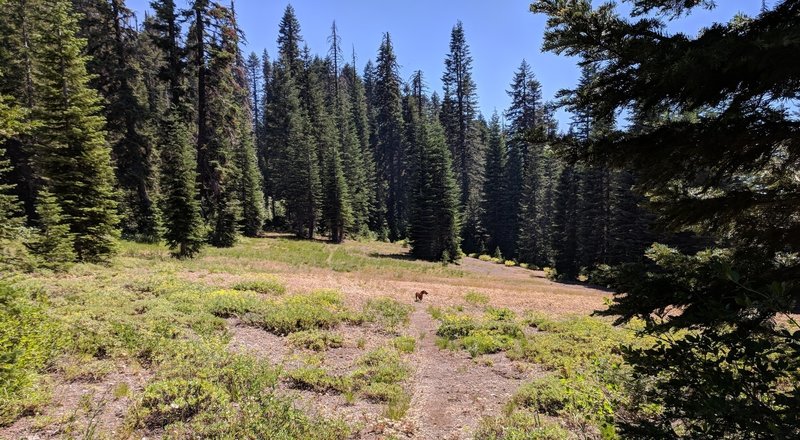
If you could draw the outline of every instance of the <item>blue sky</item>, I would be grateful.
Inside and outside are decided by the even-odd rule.
[[[501,113],[509,103],[506,91],[514,73],[524,57],[531,64],[542,85],[545,99],[551,99],[559,89],[572,87],[580,75],[573,59],[540,51],[546,18],[529,13],[530,0],[414,0],[396,1],[374,0],[293,0],[292,4],[300,21],[302,35],[313,53],[324,55],[327,50],[331,24],[335,19],[347,54],[354,45],[360,71],[368,59],[375,57],[383,32],[391,34],[403,78],[409,79],[413,71],[422,69],[430,92],[441,89],[441,77],[448,48],[450,31],[458,19],[462,21],[473,58],[473,77],[476,83],[481,110],[488,118],[495,109]],[[236,0],[235,4],[240,24],[247,38],[247,52],[267,49],[271,56],[275,54],[278,25],[288,0]],[[761,0],[721,0],[717,9],[710,11],[699,10],[688,17],[672,22],[669,29],[693,34],[712,21],[727,21],[738,12],[756,14],[761,6]],[[141,17],[149,4],[149,0],[128,0],[126,4]],[[561,111],[558,116],[562,129],[566,129],[569,115]],[[183,5],[185,0],[177,0],[178,6]]]

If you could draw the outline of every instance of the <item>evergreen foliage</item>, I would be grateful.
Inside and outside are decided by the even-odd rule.
[[[415,172],[411,180],[409,227],[409,241],[411,252],[415,257],[428,260],[449,262],[458,260],[461,253],[459,243],[460,239],[458,205],[458,191],[456,181],[453,175],[451,161],[443,130],[438,120],[428,117],[422,128],[422,142],[414,156],[417,162],[414,167]]]
[[[196,255],[204,245],[206,234],[206,229],[201,215],[196,184],[196,167],[195,154],[189,139],[188,128],[181,118],[181,112],[173,106],[164,118],[161,135],[161,174],[162,208],[165,228],[164,237],[175,258],[190,258]]]
[[[69,225],[64,222],[61,210],[54,195],[44,190],[39,195],[37,203],[38,225],[37,231],[25,244],[34,256],[38,267],[54,270],[64,270],[77,259],[74,249],[74,236],[69,230]]]
[[[86,69],[86,57],[83,53],[86,41],[77,37],[78,25],[70,4],[67,0],[59,0],[48,3],[41,18],[41,31],[36,45],[34,71],[37,96],[35,115],[40,124],[35,132],[38,145],[37,166],[61,208],[75,238],[75,250],[79,259],[85,261],[107,261],[115,250],[118,231],[117,200],[113,185],[114,177],[109,146],[105,139],[104,118],[99,114],[101,100],[97,92],[89,87],[90,76]]]
[[[532,11],[548,15],[544,49],[581,57],[581,64],[594,67],[597,79],[564,94],[566,105],[589,112],[598,121],[625,109],[632,111],[637,123],[588,142],[573,142],[568,151],[581,161],[636,173],[615,175],[619,190],[633,183],[647,198],[659,224],[673,231],[696,231],[715,240],[710,249],[692,255],[661,244],[649,248],[646,263],[619,269],[615,284],[621,291],[605,314],[619,316],[620,323],[638,317],[646,323],[644,331],[662,341],[651,348],[629,350],[626,355],[644,385],[636,404],[660,406],[657,413],[640,412],[619,421],[622,436],[642,438],[788,438],[800,436],[800,422],[797,417],[800,329],[788,314],[795,312],[800,295],[796,281],[800,278],[800,220],[796,171],[800,165],[797,119],[783,104],[797,101],[798,58],[784,56],[798,50],[799,3],[782,0],[755,17],[736,16],[731,22],[713,24],[696,35],[664,33],[665,20],[692,13],[697,6],[713,7],[713,2],[635,1],[632,13],[618,11],[612,3],[594,8],[589,2],[534,1]],[[621,231],[630,229],[632,209],[615,201],[620,213],[609,229]],[[776,324],[777,315],[789,321],[786,325]]]
[[[445,60],[445,71],[442,77],[444,92],[439,118],[444,129],[453,160],[455,173],[460,193],[460,203],[465,225],[464,232],[464,243],[466,252],[476,252],[480,243],[478,222],[481,181],[483,147],[480,142],[475,123],[477,116],[477,99],[476,86],[472,78],[472,58],[461,21],[458,21],[451,31],[450,51]]]
[[[386,219],[388,230],[388,239],[393,241],[406,237],[407,216],[406,195],[407,188],[406,159],[403,138],[404,126],[402,116],[401,81],[399,77],[397,61],[391,41],[390,35],[386,33],[379,48],[376,65],[370,85],[374,110],[374,134],[372,142],[380,181],[378,195],[386,209]]]

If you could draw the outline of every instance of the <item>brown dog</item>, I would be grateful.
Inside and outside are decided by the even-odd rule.
[[[415,296],[415,302],[421,302],[423,299],[424,295],[428,295],[429,294],[427,291],[423,290],[421,291],[416,293]]]

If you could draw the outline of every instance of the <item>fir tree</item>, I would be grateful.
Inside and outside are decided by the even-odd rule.
[[[37,233],[25,244],[34,256],[38,267],[59,271],[65,270],[75,261],[76,255],[74,249],[74,234],[70,233],[70,227],[64,220],[61,210],[54,195],[45,190],[39,194],[37,202],[38,224]]]
[[[76,3],[81,19],[81,36],[87,39],[88,69],[92,76],[90,85],[101,93],[104,100],[103,114],[106,120],[107,138],[111,145],[120,196],[121,226],[124,236],[147,242],[159,241],[160,231],[159,211],[152,198],[157,186],[155,169],[153,165],[153,145],[155,140],[147,134],[156,132],[151,127],[147,127],[151,120],[147,111],[147,92],[142,81],[141,69],[138,61],[137,30],[128,25],[133,23],[133,14],[125,5],[124,0],[90,0]]]
[[[461,253],[459,245],[460,238],[458,207],[458,189],[452,170],[451,159],[442,128],[436,119],[428,118],[428,122],[424,125],[422,136],[423,141],[414,157],[418,162],[413,168],[415,172],[411,179],[409,227],[409,240],[412,255],[421,259],[450,262],[458,259]]]
[[[663,245],[655,245],[646,252],[647,263],[624,267],[614,285],[621,291],[605,314],[619,317],[620,323],[637,317],[646,323],[642,331],[667,342],[624,352],[643,384],[635,403],[659,406],[659,412],[635,411],[618,423],[619,435],[632,438],[791,438],[800,435],[796,408],[800,391],[795,385],[800,379],[800,336],[775,323],[775,316],[794,313],[800,293],[800,260],[791,256],[800,250],[800,218],[797,183],[791,183],[800,165],[800,155],[789,152],[797,149],[797,118],[782,105],[796,98],[797,58],[785,55],[800,50],[798,38],[799,2],[783,0],[755,17],[737,17],[728,23],[714,23],[696,35],[666,32],[667,19],[692,13],[697,6],[713,7],[713,2],[645,0],[635,2],[631,11],[603,5],[594,8],[587,2],[534,1],[532,11],[548,15],[544,49],[580,57],[582,64],[596,67],[596,80],[565,93],[565,105],[589,111],[597,121],[629,109],[636,115],[650,115],[665,107],[670,111],[646,126],[618,127],[615,132],[587,143],[564,146],[580,161],[635,173],[637,190],[647,195],[659,225],[675,231],[695,231],[713,238],[712,248],[691,256]]]
[[[405,160],[403,137],[402,100],[400,88],[401,82],[397,71],[398,67],[390,37],[388,33],[383,36],[377,59],[374,75],[374,83],[371,90],[375,114],[375,132],[373,141],[379,178],[379,197],[383,194],[389,234],[388,238],[393,241],[403,238],[406,234],[407,208],[403,203],[406,198],[406,176],[404,172]],[[387,190],[381,195],[383,188]]]
[[[206,237],[206,229],[201,214],[196,185],[196,166],[194,150],[190,144],[188,128],[182,120],[181,112],[173,106],[168,112],[162,124],[161,143],[161,177],[162,207],[165,229],[164,237],[175,258],[190,258],[196,255],[203,247]]]
[[[45,3],[40,0],[4,0],[2,4],[4,13],[0,15],[0,90],[0,94],[14,101],[19,110],[25,110],[21,122],[29,128],[32,124],[32,110],[35,100],[33,62],[34,56],[35,38],[39,31],[39,20]],[[14,131],[1,140],[0,144],[5,150],[5,158],[10,161],[10,168],[5,175],[6,183],[13,186],[8,190],[21,201],[25,216],[30,220],[36,218],[35,205],[36,195],[42,180],[36,176],[33,160],[35,147],[31,130]]]
[[[105,141],[104,120],[100,114],[100,96],[87,85],[90,77],[86,70],[86,58],[83,53],[86,42],[76,36],[78,28],[76,19],[67,0],[57,0],[48,5],[42,19],[42,31],[37,46],[35,61],[37,96],[36,116],[42,122],[36,133],[39,144],[38,167],[61,208],[75,238],[75,250],[79,259],[85,261],[106,261],[115,251],[117,234],[116,195],[113,188],[114,179],[109,146]]]
[[[271,91],[271,100],[267,106],[269,142],[274,153],[271,157],[275,167],[275,180],[278,184],[275,189],[279,199],[285,200],[287,219],[291,228],[298,236],[312,238],[318,225],[321,193],[319,171],[319,158],[310,131],[308,116],[301,107],[298,88],[285,60],[281,60],[274,70]]]
[[[573,280],[578,273],[577,258],[576,222],[577,212],[577,176],[574,168],[569,165],[563,165],[559,171],[553,194],[553,212],[550,227],[549,241],[550,261],[560,277],[566,280]]]
[[[465,236],[466,252],[474,252],[478,250],[474,248],[479,240],[475,235],[477,231],[477,221],[478,203],[480,195],[481,179],[482,146],[478,141],[474,123],[477,116],[477,100],[476,87],[472,77],[472,59],[462,24],[459,20],[451,31],[450,51],[445,60],[445,71],[442,78],[444,93],[440,118],[453,159],[460,195],[461,210],[465,213],[465,225],[464,232],[472,231],[470,238]]]
[[[504,136],[501,130],[499,117],[496,112],[490,121],[488,146],[485,163],[483,183],[482,202],[482,216],[481,223],[488,236],[487,249],[493,249],[499,246],[505,255],[512,255],[513,243],[509,241],[514,238],[508,236],[507,226],[509,211],[505,174],[506,164],[506,148]]]

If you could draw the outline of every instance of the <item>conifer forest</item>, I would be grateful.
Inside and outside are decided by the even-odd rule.
[[[0,373],[0,438],[440,439],[800,439],[800,0],[763,1],[757,13],[705,23],[697,34],[674,31],[673,23],[717,8],[713,0],[535,0],[519,12],[547,20],[539,41],[508,41],[575,60],[579,81],[549,97],[538,79],[546,68],[524,59],[493,88],[506,92],[509,105],[488,115],[481,110],[469,27],[459,20],[441,25],[452,32],[439,71],[414,70],[415,59],[398,59],[393,36],[387,32],[371,47],[347,47],[332,16],[325,51],[313,54],[304,37],[301,17],[289,3],[272,34],[278,50],[246,53],[248,31],[240,23],[240,0],[151,0],[146,13],[134,12],[124,0],[0,0]],[[413,66],[408,78],[399,66]]]

